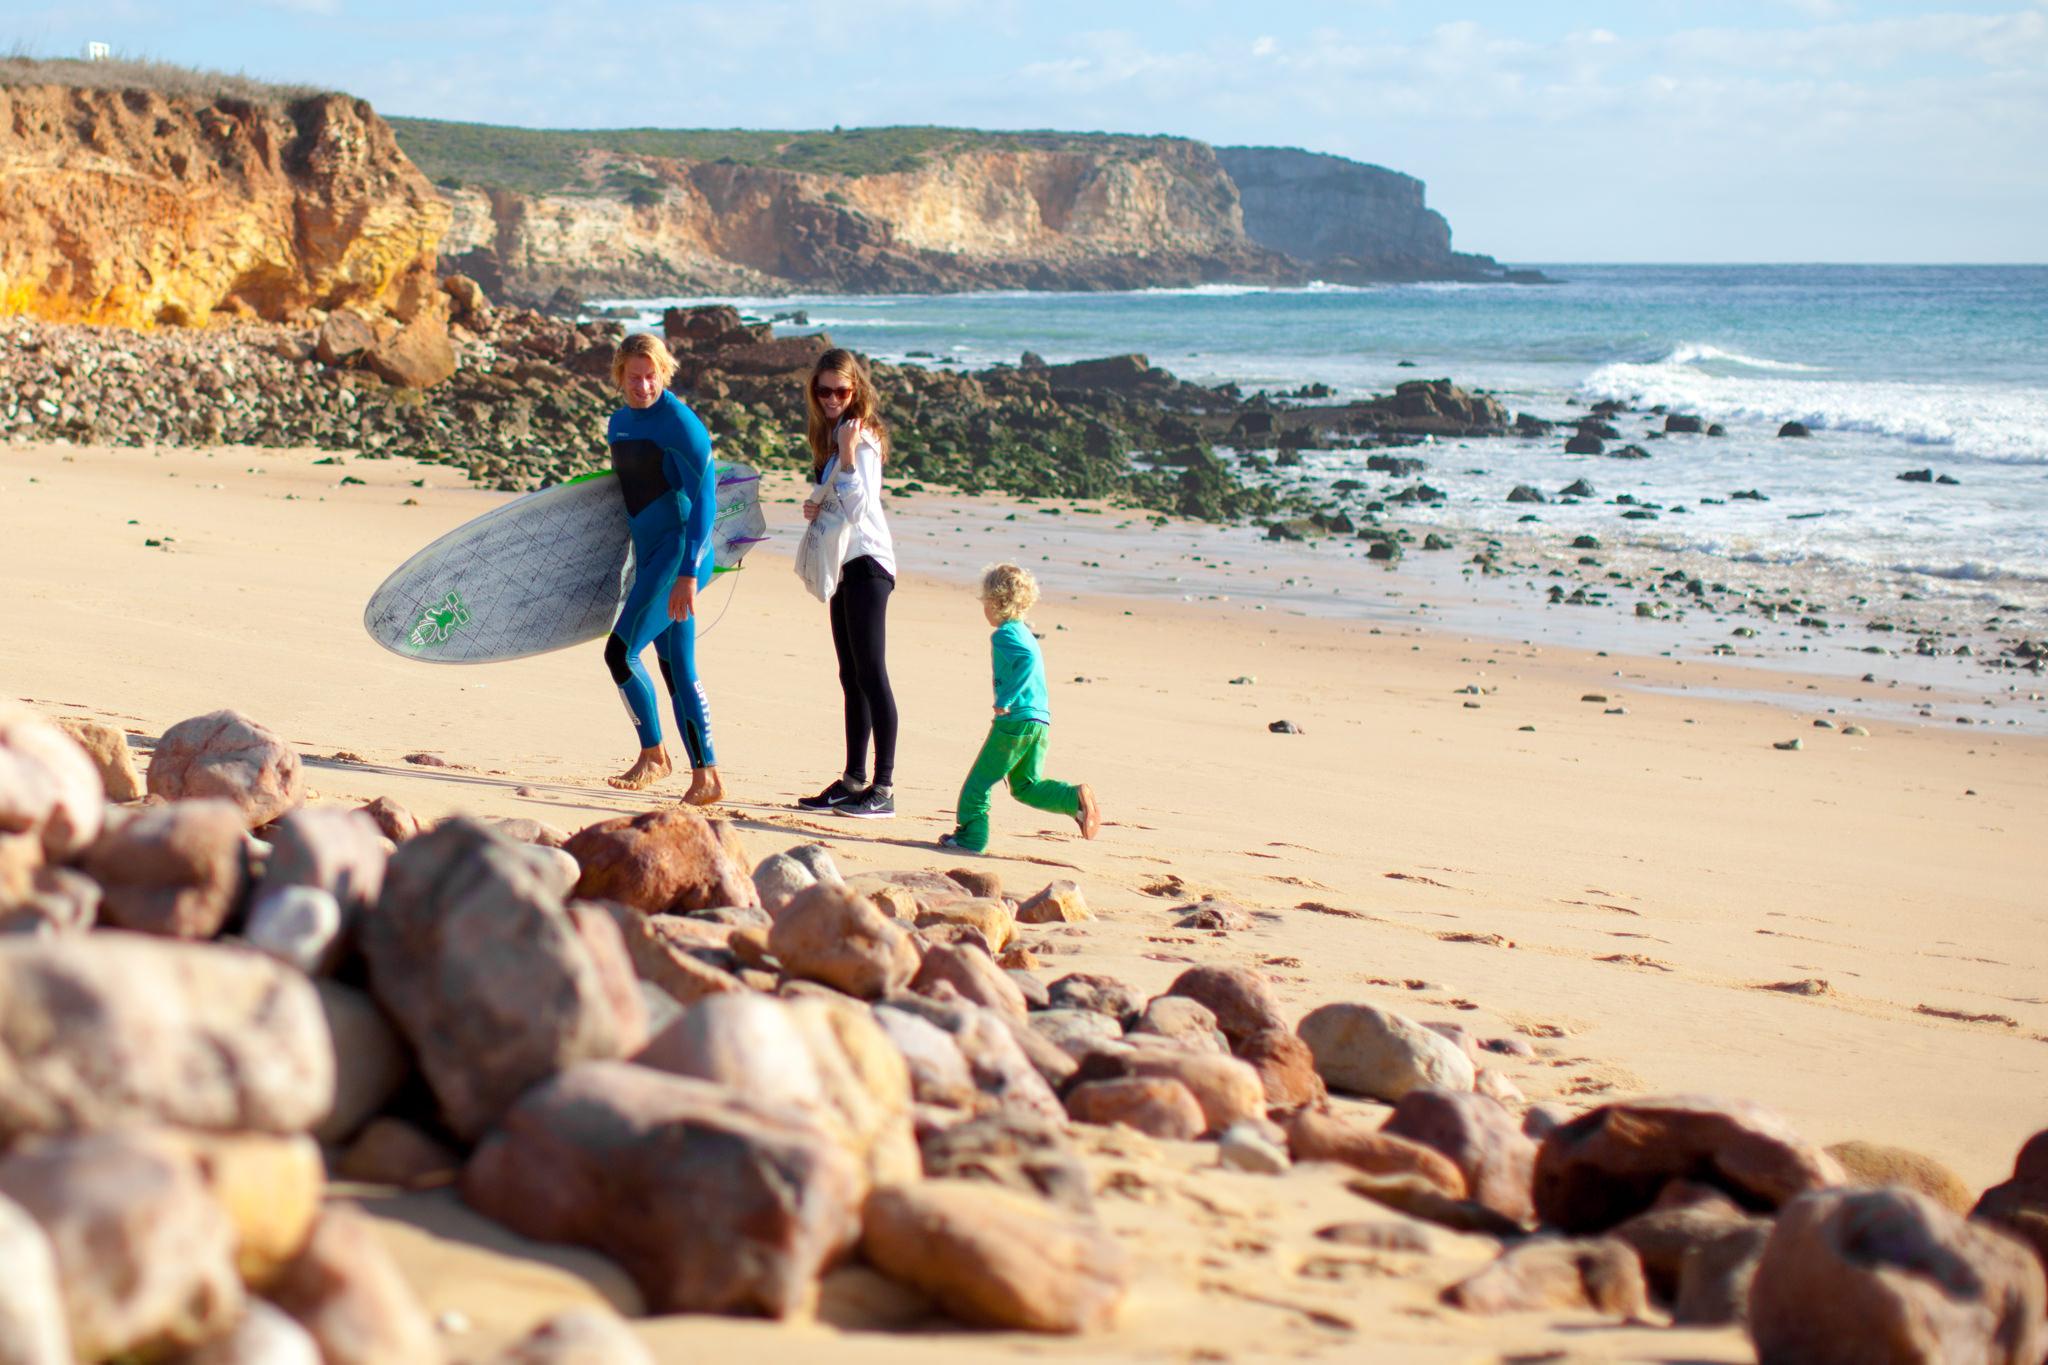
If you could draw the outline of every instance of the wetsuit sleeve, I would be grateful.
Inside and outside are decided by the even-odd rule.
[[[693,413],[679,413],[672,441],[664,442],[664,458],[683,535],[684,563],[692,567],[699,563],[709,544],[715,514],[716,492],[715,470],[708,431]]]

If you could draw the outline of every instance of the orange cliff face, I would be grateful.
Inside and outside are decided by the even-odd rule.
[[[473,275],[495,295],[542,298],[559,288],[591,296],[803,289],[852,292],[1000,288],[1123,288],[1286,277],[1293,264],[1247,237],[1235,189],[1205,144],[1149,138],[1136,151],[1123,140],[1104,139],[1100,147],[1068,150],[966,148],[933,155],[913,170],[855,176],[723,162],[586,153],[592,185],[616,162],[660,183],[659,197],[637,204],[615,194],[567,191],[539,196],[471,188],[451,192],[455,224],[443,245],[443,267]]]
[[[150,91],[31,86],[0,89],[0,314],[134,327],[205,323],[219,313],[286,321],[342,306],[374,314],[428,282],[451,212],[365,101],[325,94],[272,105],[232,98],[198,99]]]

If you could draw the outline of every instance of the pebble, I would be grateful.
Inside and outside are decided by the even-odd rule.
[[[1277,1175],[1285,1173],[1292,1165],[1285,1150],[1265,1137],[1256,1126],[1248,1122],[1241,1121],[1229,1125],[1219,1137],[1219,1165],[1227,1169],[1257,1174]]]

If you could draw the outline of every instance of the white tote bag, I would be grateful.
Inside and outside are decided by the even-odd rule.
[[[822,602],[828,602],[836,589],[852,535],[852,526],[831,487],[828,469],[826,480],[819,485],[818,515],[807,526],[796,552],[794,570],[813,596]]]

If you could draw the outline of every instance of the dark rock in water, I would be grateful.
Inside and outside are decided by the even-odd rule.
[[[1690,433],[1695,434],[1703,432],[1705,424],[1701,418],[1693,415],[1673,413],[1666,417],[1663,430],[1668,433]]]
[[[1564,448],[1564,453],[1598,455],[1603,453],[1604,445],[1602,438],[1581,432],[1568,439]]]
[[[1954,486],[1960,484],[1958,480],[1949,475],[1944,473],[1936,478],[1935,482],[1940,485],[1947,485]]]
[[[1447,496],[1444,492],[1425,483],[1417,483],[1389,497],[1388,501],[1399,504],[1438,503],[1445,501]]]
[[[1592,406],[1591,411],[1594,415],[1603,417],[1610,416],[1627,411],[1627,405],[1616,400],[1600,400]]]
[[[1582,535],[1577,537],[1572,541],[1571,548],[1584,550],[1597,549],[1600,545],[1598,538],[1592,535]]]
[[[1321,512],[1311,513],[1311,520],[1328,533],[1347,535],[1352,533],[1358,528],[1347,513],[1339,512],[1331,514]]]
[[[1588,498],[1597,496],[1593,487],[1587,480],[1579,479],[1559,490],[1558,497],[1569,497]]]
[[[1932,483],[1934,477],[1931,468],[1912,471],[1906,471],[1896,476],[1898,481],[1925,483]]]
[[[1769,501],[1768,496],[1754,489],[1731,492],[1729,500],[1747,500],[1761,502]]]
[[[1545,503],[1547,500],[1539,490],[1528,485],[1517,485],[1506,498],[1509,503]]]
[[[1400,432],[1427,435],[1499,435],[1511,427],[1506,409],[1491,396],[1466,392],[1447,379],[1406,381],[1398,385],[1392,400],[1391,429]]]
[[[1577,425],[1578,435],[1596,437],[1603,440],[1619,439],[1621,434],[1618,429],[1608,423],[1592,419],[1583,419]]]
[[[1292,722],[1282,719],[1270,723],[1268,727],[1270,732],[1280,734],[1294,734],[1305,733]]]
[[[1798,421],[1788,421],[1781,426],[1777,436],[1784,438],[1801,438],[1810,436],[1811,432],[1807,425]]]
[[[1404,552],[1399,544],[1390,540],[1381,540],[1371,543],[1366,554],[1369,560],[1388,562],[1398,561]]]
[[[1382,473],[1397,478],[1409,477],[1420,472],[1427,462],[1417,457],[1374,454],[1367,457],[1366,467],[1368,471]]]
[[[1447,538],[1435,532],[1430,532],[1425,537],[1422,548],[1427,551],[1447,550],[1453,548],[1453,542]]]
[[[1417,368],[1417,363],[1410,360],[1404,360],[1397,361],[1396,368]]]
[[[1711,437],[1725,437],[1726,433],[1726,427],[1719,423],[1713,423],[1708,425],[1705,434]]]
[[[1287,541],[1298,542],[1320,538],[1326,534],[1326,529],[1311,518],[1297,518],[1288,521],[1268,523],[1266,527],[1266,539],[1272,541]]]
[[[1518,435],[1534,437],[1551,434],[1555,424],[1527,413],[1517,413],[1515,417],[1515,430]]]
[[[1134,353],[1096,359],[1083,360],[1047,367],[1045,373],[1056,388],[1133,393],[1152,388],[1170,387],[1174,381],[1166,372],[1152,366],[1146,356]]]
[[[1642,459],[1649,458],[1649,453],[1636,444],[1628,444],[1611,451],[1605,452],[1609,458],[1622,459]]]

